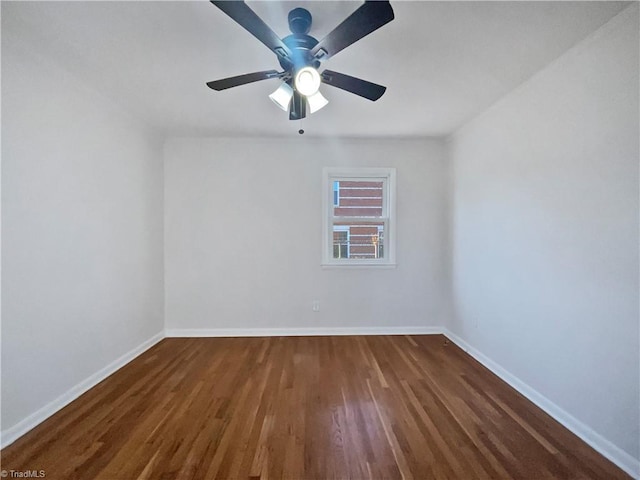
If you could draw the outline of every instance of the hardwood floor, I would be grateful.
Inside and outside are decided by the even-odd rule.
[[[3,470],[44,470],[48,479],[401,479],[615,479],[630,478],[441,335],[422,336],[375,336],[165,339],[1,452]]]

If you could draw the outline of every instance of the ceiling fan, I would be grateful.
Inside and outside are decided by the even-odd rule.
[[[321,83],[342,89],[373,101],[377,100],[384,94],[386,87],[348,75],[329,70],[317,71],[321,64],[345,48],[393,20],[394,13],[389,1],[367,1],[356,10],[325,37],[319,41],[308,34],[312,23],[312,17],[309,11],[300,7],[289,11],[288,22],[292,34],[281,39],[244,1],[222,0],[222,1],[210,0],[213,4],[234,20],[275,53],[283,71],[271,70],[250,73],[208,82],[209,87],[218,91],[266,79],[278,79],[283,82],[269,97],[282,109],[289,112],[289,120],[298,120],[305,117],[308,109],[309,113],[313,113],[326,105],[329,101],[318,91]]]

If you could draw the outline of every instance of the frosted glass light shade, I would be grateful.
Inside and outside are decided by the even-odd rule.
[[[276,91],[269,95],[269,98],[280,108],[286,112],[289,108],[289,104],[293,95],[293,90],[291,86],[285,82],[283,82]]]
[[[306,97],[310,113],[313,113],[319,110],[328,104],[328,100],[318,91],[314,94]]]

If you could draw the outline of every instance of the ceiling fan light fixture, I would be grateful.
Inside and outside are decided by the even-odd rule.
[[[288,110],[293,94],[293,90],[291,86],[285,82],[283,82],[276,91],[269,95],[269,98],[280,108],[286,112]]]
[[[322,77],[317,70],[323,62],[393,20],[394,13],[389,1],[366,1],[319,41],[308,34],[312,24],[312,17],[309,11],[300,7],[291,10],[288,17],[291,34],[281,39],[244,1],[211,0],[212,4],[251,34],[277,56],[283,71],[271,70],[249,73],[207,82],[209,88],[219,91],[259,81],[270,79],[287,80],[278,89],[269,96],[279,108],[285,111],[289,110],[289,120],[300,120],[306,116],[307,111],[314,112],[324,107],[328,102],[319,92],[321,82],[373,101],[377,100],[384,94],[386,87],[340,73],[323,70]]]
[[[314,94],[306,97],[310,113],[313,113],[319,110],[325,106],[329,103],[327,99],[318,91]]]
[[[300,94],[308,97],[312,96],[318,92],[320,86],[321,80],[319,73],[315,68],[307,66],[299,70],[298,71],[295,76],[294,83],[296,89]]]

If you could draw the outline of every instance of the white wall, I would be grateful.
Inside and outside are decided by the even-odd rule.
[[[635,4],[452,136],[451,147],[453,163],[453,285],[456,314],[450,325],[454,333],[600,436],[601,446],[631,464],[640,457],[639,396],[638,168],[639,150],[638,8]]]
[[[446,262],[444,251],[446,212],[444,206],[446,187],[444,176],[446,169],[443,142],[432,140],[325,140],[299,137],[288,139],[170,139],[165,146],[165,212],[166,322],[168,331],[186,329],[260,329],[333,329],[366,328],[390,331],[409,327],[424,331],[426,326],[441,325],[448,293],[446,284],[441,281]],[[398,208],[397,269],[321,269],[321,198],[322,166],[390,166],[397,169],[397,204]],[[320,300],[320,312],[311,312],[312,300]]]
[[[42,58],[27,48],[8,18],[3,18],[2,45],[2,414],[3,442],[9,441],[70,399],[69,395],[109,365],[163,330],[163,241],[162,140],[95,91],[64,70]]]

